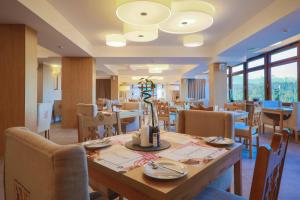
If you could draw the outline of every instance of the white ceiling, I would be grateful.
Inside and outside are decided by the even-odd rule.
[[[182,46],[182,36],[160,32],[158,40],[146,43],[138,43],[130,42],[125,48],[112,48],[104,45],[104,36],[108,33],[122,33],[122,23],[116,18],[114,0],[49,0],[45,1],[29,0],[1,0],[0,13],[0,23],[26,24],[37,31],[39,45],[52,51],[48,52],[44,49],[40,49],[40,62],[57,63],[61,61],[55,54],[63,56],[91,56],[96,58],[97,67],[100,74],[114,74],[126,76],[137,73],[133,70],[121,70],[125,66],[131,64],[171,64],[178,75],[175,77],[192,77],[207,70],[208,64],[212,62],[239,62],[255,54],[247,50],[251,48],[262,48],[300,33],[300,0],[205,0],[216,6],[216,12],[214,18],[214,24],[208,29],[202,32],[205,39],[205,45],[197,48],[187,48]],[[288,28],[288,33],[282,34],[282,28]],[[185,70],[177,71],[177,67]],[[193,64],[194,68],[186,67]]]
[[[63,16],[95,46],[101,46],[105,45],[105,35],[113,33],[122,33],[122,22],[117,17],[115,13],[116,9],[115,0],[76,0],[76,4],[73,0],[48,0]],[[215,45],[223,36],[228,34],[234,29],[240,25],[256,13],[260,11],[274,0],[205,0],[215,6],[216,10],[214,17],[214,24],[208,29],[200,33],[204,34],[205,42],[205,46]],[[129,42],[128,46],[145,46],[149,45],[154,46],[182,46],[182,35],[170,34],[160,31],[158,40],[146,43]]]

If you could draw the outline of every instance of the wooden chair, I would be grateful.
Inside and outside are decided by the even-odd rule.
[[[168,129],[170,125],[170,112],[168,102],[158,102],[156,105],[156,107],[158,115],[158,119],[159,121],[163,121],[164,127],[164,129]]]
[[[249,114],[248,124],[242,123],[235,123],[235,136],[241,138],[239,139],[244,138],[245,143],[247,148],[249,145],[249,157],[252,158],[252,153],[253,139],[256,138],[256,146],[258,149],[259,145],[259,133],[261,122],[261,108],[259,105],[255,105],[253,109],[252,108],[252,113]]]
[[[244,102],[240,102],[242,103],[224,103],[224,109],[229,111],[233,111],[240,110],[246,111],[246,103]]]
[[[282,134],[274,134],[272,139],[271,146],[268,145],[259,147],[257,158],[254,171],[253,178],[250,195],[250,200],[277,200],[280,188],[281,179],[285,160],[286,153],[288,145],[289,135],[290,135],[288,131],[284,130]],[[210,187],[207,188],[194,199],[199,200],[216,200],[214,199],[223,200],[244,200],[245,198],[241,197],[225,191],[220,190]]]
[[[203,105],[200,105],[200,103],[197,107],[191,106],[190,109],[193,110],[198,110],[209,111],[213,111],[214,109],[214,107],[213,106],[207,107]]]

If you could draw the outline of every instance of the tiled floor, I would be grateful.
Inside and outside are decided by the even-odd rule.
[[[279,200],[300,200],[300,186],[299,182],[300,178],[300,144],[296,144],[292,138],[291,140],[288,149],[283,175],[282,177],[281,188],[279,196]],[[256,155],[256,150],[254,147],[254,154],[253,159],[249,159],[247,150],[243,150],[243,196],[247,197],[249,196],[252,178]],[[51,130],[50,133],[52,141],[61,144],[65,144],[76,143],[77,139],[77,130],[73,129],[63,129],[58,125],[54,125]],[[270,133],[266,133],[263,135],[261,135],[261,145],[270,143],[271,135]],[[2,167],[4,162],[0,160],[1,169],[0,172],[0,193],[3,194],[3,172]],[[0,195],[0,200],[4,198]]]

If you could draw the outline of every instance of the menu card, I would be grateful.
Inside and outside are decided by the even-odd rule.
[[[99,157],[95,158],[95,160],[94,161],[115,171],[120,172],[125,172],[133,168],[140,166],[142,166],[150,160],[154,160],[158,158],[158,157],[152,154],[146,153],[140,153],[130,150],[125,147],[121,145],[115,145],[110,148],[106,150],[101,151]]]
[[[226,149],[199,145],[194,143],[189,143],[189,144],[181,146],[181,147],[169,149],[162,152],[158,154],[158,156],[170,159],[177,161],[185,161],[191,159],[202,160],[204,159],[211,160],[221,155],[227,151]]]

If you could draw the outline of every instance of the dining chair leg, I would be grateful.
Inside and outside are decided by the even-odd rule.
[[[256,142],[257,150],[258,152],[259,144],[259,136],[256,137]]]
[[[263,124],[262,127],[262,132],[264,135],[265,131],[265,124]]]
[[[252,137],[250,137],[249,140],[249,156],[251,160],[252,158]]]
[[[273,135],[276,131],[276,127],[277,126],[273,125]]]
[[[295,137],[295,142],[298,143],[299,143],[299,138],[298,131],[295,131],[294,129]]]

